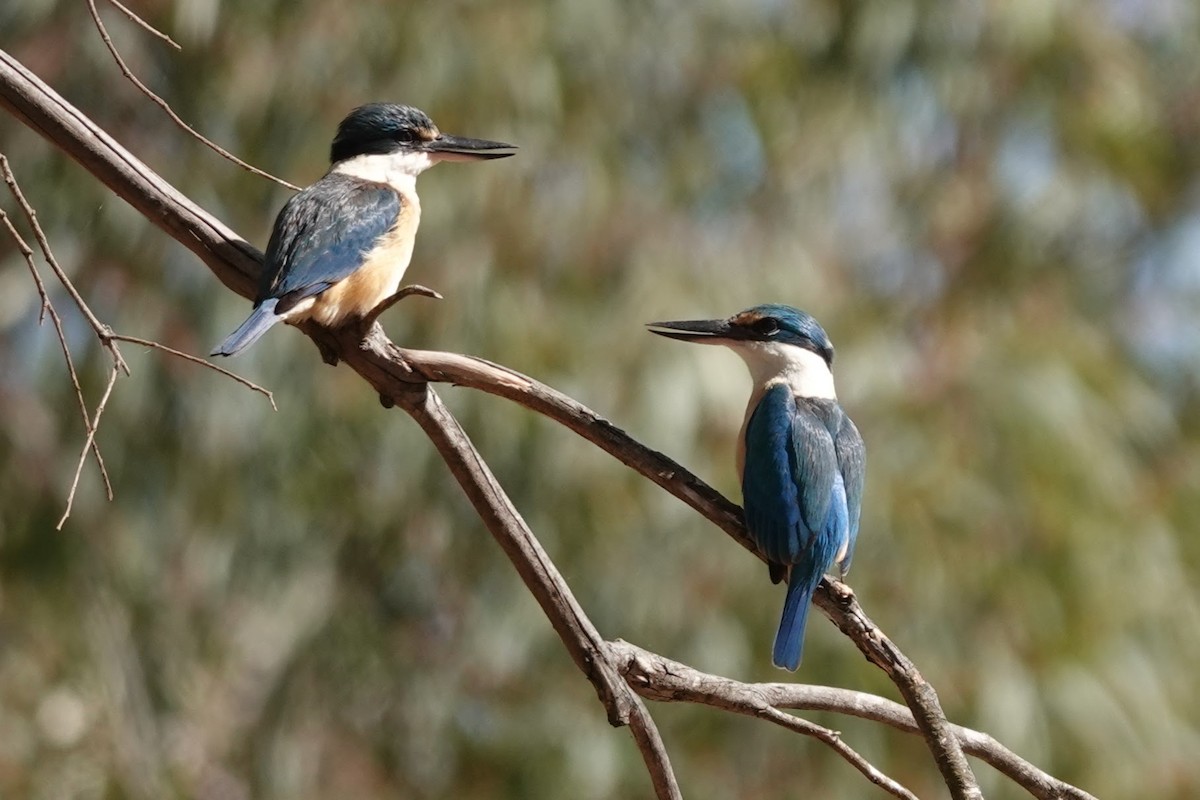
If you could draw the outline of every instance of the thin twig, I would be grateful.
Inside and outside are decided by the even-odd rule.
[[[183,48],[167,34],[153,27],[143,19],[117,0],[109,0],[110,3],[133,22],[141,27],[150,34],[159,38],[180,52]]]
[[[918,800],[917,796],[897,781],[881,771],[843,741],[837,732],[769,706],[765,706],[753,715],[771,722],[785,728],[814,738],[826,744],[871,782],[894,796],[908,800]]]
[[[56,527],[60,531],[70,515],[80,480],[83,465],[89,450],[93,445],[100,419],[119,375],[118,365],[114,362],[110,372],[108,381],[105,390],[93,416],[89,423],[85,443],[74,473],[64,512]]]
[[[64,358],[86,432],[92,433],[90,417],[77,372],[70,351],[61,319],[49,298],[46,288],[34,261],[34,252],[16,229],[7,213],[0,209],[0,217],[25,260],[40,298],[39,325],[48,315],[55,331],[56,337]],[[91,449],[95,457],[108,499],[113,500],[113,490],[110,478],[98,444],[93,435]],[[0,166],[11,188],[17,184],[10,171],[6,157],[0,153]]]
[[[0,153],[0,173],[29,223],[46,262],[111,356],[113,365],[108,385],[94,415],[89,416],[79,380],[60,319],[49,300],[48,294],[32,260],[32,251],[25,257],[35,277],[35,281],[42,298],[42,314],[49,313],[61,346],[85,425],[85,445],[78,461],[66,502],[64,512],[57,525],[57,529],[61,529],[70,515],[78,488],[83,466],[89,451],[94,453],[108,500],[113,500],[113,490],[110,478],[96,439],[99,420],[119,372],[129,373],[129,369],[117,345],[107,339],[111,330],[97,318],[56,259],[48,238],[38,220],[37,213],[20,188],[5,156]],[[6,225],[24,252],[31,250],[18,234],[6,216]]]
[[[0,170],[6,183],[20,206],[32,230],[47,263],[97,336],[103,341],[106,335],[110,332],[107,326],[97,318],[57,261],[50,246],[48,239],[38,220],[36,211],[26,198],[16,181],[6,157],[0,155]],[[128,376],[128,368],[115,345],[108,345],[114,359],[121,370]]]
[[[156,342],[116,333],[95,315],[57,260],[50,245],[48,237],[40,224],[36,211],[21,189],[6,156],[0,152],[0,174],[20,207],[33,232],[44,259],[111,357],[113,365],[106,389],[94,415],[89,414],[79,378],[60,317],[55,309],[35,263],[33,250],[16,229],[7,213],[0,209],[0,218],[26,261],[41,300],[41,318],[49,315],[67,367],[85,428],[85,444],[73,476],[62,516],[56,525],[60,531],[71,513],[81,477],[83,465],[89,451],[94,454],[108,501],[114,498],[112,483],[97,440],[99,420],[119,374],[130,375],[130,370],[116,342],[124,341],[162,350],[174,356],[206,366],[267,397],[273,409],[277,409],[271,392],[223,368]]]
[[[639,748],[659,798],[683,798],[659,733],[644,704],[617,672],[603,640],[563,578],[463,430],[430,387],[424,386],[400,394],[393,399],[419,424],[447,464],[492,535],[496,539],[543,610],[578,667],[592,683],[613,725],[628,725]]]
[[[263,394],[268,400],[274,410],[278,411],[272,392],[253,382],[211,362],[167,346],[158,342],[128,335],[111,333],[108,338],[162,351],[170,355],[215,371],[256,392]]]
[[[94,23],[106,47],[116,62],[122,74],[153,102],[157,105],[178,125],[202,143],[224,158],[250,172],[275,182],[294,191],[298,191],[299,187],[245,162],[206,137],[179,117],[165,100],[156,94],[137,77],[127,65],[111,38],[100,16],[94,0],[87,0],[87,4]]]

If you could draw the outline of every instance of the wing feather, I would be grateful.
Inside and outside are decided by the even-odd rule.
[[[364,255],[374,247],[379,238],[389,231],[399,216],[403,200],[399,193],[385,184],[367,183],[331,172],[316,183],[295,195],[287,202],[277,218],[266,252],[265,267],[258,300],[277,298],[276,314],[283,314],[302,299],[315,295],[348,276],[362,264]]]
[[[819,419],[806,409],[798,408],[790,388],[781,384],[767,390],[753,412],[746,431],[746,458],[743,477],[743,494],[747,524],[763,552],[773,562],[788,565],[796,563],[811,546],[814,535],[824,525],[831,503],[836,462],[832,438]]]
[[[862,488],[862,445],[856,429],[834,401],[795,397],[789,387],[781,383],[766,390],[746,425],[743,494],[747,527],[772,565],[773,578],[780,570],[774,565],[782,565],[789,574],[788,594],[772,653],[775,665],[795,670],[802,659],[804,629],[812,594],[843,546],[848,548],[843,564],[847,564],[857,530]]]
[[[848,519],[847,546],[845,555],[841,562],[841,568],[843,575],[849,570],[858,535],[861,512],[861,505],[865,480],[865,446],[858,430],[852,420],[839,410],[841,422],[835,437],[835,449],[839,470],[844,481]]]

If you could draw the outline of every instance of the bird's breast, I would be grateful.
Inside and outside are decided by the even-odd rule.
[[[364,316],[397,291],[411,259],[421,212],[419,202],[415,194],[405,193],[402,197],[400,212],[395,223],[388,232],[377,238],[371,247],[363,253],[361,265],[345,279],[335,284],[315,298],[308,316],[325,326],[334,327],[351,318]]]

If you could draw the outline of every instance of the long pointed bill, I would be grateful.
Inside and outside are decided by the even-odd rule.
[[[728,320],[688,320],[686,321],[668,321],[648,323],[647,327],[650,332],[666,337],[691,342],[718,344],[731,338],[731,330]]]
[[[514,145],[500,142],[441,134],[426,144],[426,148],[436,160],[453,161],[470,161],[497,159],[514,155],[518,148]]]

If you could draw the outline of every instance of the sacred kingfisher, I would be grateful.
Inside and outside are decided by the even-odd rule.
[[[811,598],[826,571],[836,564],[843,575],[849,568],[858,532],[865,466],[865,448],[858,430],[837,402],[832,373],[834,349],[824,330],[810,314],[786,305],[767,304],[751,308],[724,320],[650,322],[651,332],[684,341],[725,345],[738,354],[748,367],[754,386],[737,444],[737,469],[742,482],[746,527],[768,561],[773,583],[787,577],[789,583],[782,617],[774,643],[773,664],[792,671],[800,665],[805,626]]]
[[[472,161],[512,156],[517,148],[506,143],[444,135],[424,112],[409,106],[376,102],[352,110],[340,124],[330,149],[331,168],[321,179],[292,197],[278,214],[267,248],[258,293],[250,317],[211,353],[232,357],[258,339],[269,328],[280,321],[295,322],[310,319],[332,328],[352,318],[365,316],[397,292],[411,258],[421,211],[415,185],[417,175],[440,161]]]

